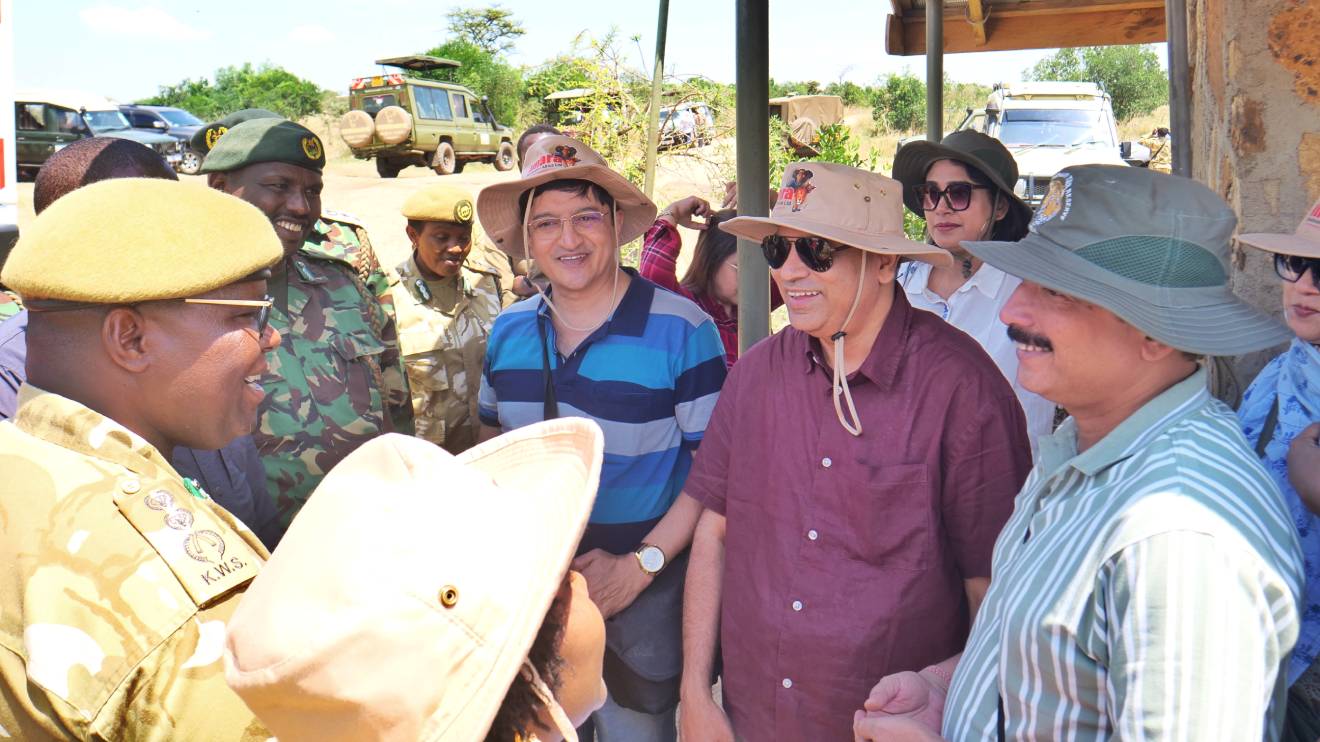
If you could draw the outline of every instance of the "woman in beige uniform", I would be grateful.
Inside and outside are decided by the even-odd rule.
[[[437,184],[416,192],[406,200],[401,211],[408,221],[407,233],[413,247],[412,255],[395,269],[388,292],[396,311],[400,344],[411,388],[417,435],[456,454],[476,444],[478,428],[477,398],[488,333],[498,313],[516,298],[511,291],[513,273],[506,257],[475,243],[481,241],[474,233],[474,212],[471,194],[459,186]]]

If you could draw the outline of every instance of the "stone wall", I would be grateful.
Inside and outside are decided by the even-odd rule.
[[[1240,232],[1291,231],[1320,195],[1320,0],[1186,0],[1188,13],[1193,176],[1221,194],[1238,214]],[[1278,280],[1273,271],[1270,256],[1250,248],[1235,250],[1234,290],[1246,300],[1278,316],[1281,312]],[[1231,365],[1239,387],[1243,389],[1273,352],[1240,357]],[[1231,399],[1238,392],[1228,380],[1216,384],[1221,395]]]

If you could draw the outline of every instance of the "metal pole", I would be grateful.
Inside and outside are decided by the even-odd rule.
[[[649,113],[648,145],[645,164],[644,191],[648,198],[652,196],[654,187],[656,162],[659,138],[659,106],[663,77],[665,51],[667,30],[668,0],[659,0],[659,15],[657,23],[656,52],[654,61]]]
[[[938,143],[943,137],[943,0],[925,0],[926,13],[927,111],[927,140]]]
[[[769,212],[768,87],[768,0],[736,0],[736,146],[738,193],[738,210],[740,215],[766,216]],[[738,239],[739,290],[739,348],[741,352],[769,334],[769,269],[758,244],[753,241]]]
[[[1185,0],[1166,0],[1166,26],[1168,54],[1172,173],[1186,177],[1192,177],[1192,161],[1190,81],[1187,28],[1187,16]]]

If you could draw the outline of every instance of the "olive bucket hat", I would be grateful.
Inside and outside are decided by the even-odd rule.
[[[1293,334],[1276,320],[1237,298],[1230,289],[1230,241],[1237,217],[1218,195],[1199,182],[1142,168],[1101,165],[1084,165],[1067,168],[1055,175],[1024,239],[1018,242],[979,241],[962,244],[974,256],[1014,276],[1103,307],[1155,340],[1177,349],[1202,355],[1236,355],[1268,348],[1290,340]]]
[[[924,182],[931,165],[940,160],[951,160],[974,168],[987,177],[1009,200],[1010,207],[1020,213],[1022,223],[1029,221],[1033,210],[1015,194],[1014,189],[1018,179],[1018,167],[1010,152],[999,140],[974,130],[962,130],[951,133],[938,143],[923,140],[911,142],[901,147],[896,156],[893,168],[893,178],[903,184],[903,196],[906,207],[918,216],[924,216],[921,202],[915,191],[916,186]]]

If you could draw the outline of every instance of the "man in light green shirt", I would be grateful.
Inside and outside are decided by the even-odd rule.
[[[1276,740],[1281,732],[1286,694],[1286,661],[1298,634],[1302,555],[1282,497],[1240,433],[1231,410],[1210,396],[1198,357],[1256,351],[1287,340],[1287,329],[1233,297],[1229,287],[1229,240],[1237,219],[1214,193],[1196,182],[1135,168],[1080,166],[1058,173],[1023,242],[964,244],[980,259],[1024,280],[1000,314],[1019,350],[1019,383],[1072,413],[1058,431],[1041,442],[1040,455],[995,546],[990,587],[963,653],[935,666],[882,678],[853,721],[857,737],[866,740],[1125,739]]]

